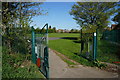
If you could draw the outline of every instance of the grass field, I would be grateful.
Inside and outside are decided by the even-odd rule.
[[[75,54],[80,54],[80,48],[81,44],[76,42],[79,40],[74,40],[67,38],[69,39],[63,39],[53,40],[49,40],[49,47],[63,54],[69,58],[74,60],[84,65],[88,65],[93,66],[93,64],[91,62],[84,58],[78,55]],[[115,61],[120,61],[118,51],[119,47],[118,49],[119,46],[113,44],[106,41],[99,40],[98,42],[97,59],[98,61],[107,62],[111,63]],[[57,34],[53,33],[54,34],[49,34],[51,38],[52,37],[56,37],[54,36],[61,37],[67,37],[68,34],[68,37],[79,37],[77,33],[76,35],[74,34],[68,33],[64,35],[65,34],[60,33],[60,36],[57,32]],[[69,64],[71,63],[66,61],[64,62],[67,62]]]
[[[79,37],[81,35],[78,33],[49,33],[49,35],[47,36],[52,37]]]
[[[75,55],[80,52],[80,44],[78,43],[73,42],[73,40],[61,39],[57,40],[50,40],[49,42],[49,46],[50,48],[55,50],[63,54],[68,57],[68,58],[76,61],[84,65],[91,66],[93,66],[93,64],[86,59],[83,58],[78,56],[79,55]],[[68,64],[72,64],[68,61],[64,61],[67,62]]]

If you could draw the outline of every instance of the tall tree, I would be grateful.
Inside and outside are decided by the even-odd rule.
[[[108,20],[110,16],[117,12],[117,10],[115,8],[118,4],[114,2],[82,2],[84,3],[80,2],[76,2],[78,3],[74,4],[70,12],[71,13],[69,14],[74,16],[73,20],[74,18],[80,26],[82,23],[82,27],[85,27],[85,29],[93,29],[95,28],[96,30],[97,26],[99,28],[103,28],[107,26],[109,22]]]
[[[77,2],[77,3],[73,5],[71,11],[70,10],[70,15],[73,15],[74,16],[73,20],[74,18],[81,27],[82,27],[82,31],[80,31],[85,33],[81,35],[83,36],[81,40],[82,42],[84,41],[86,42],[86,46],[88,46],[88,50],[87,54],[89,51],[89,42],[91,38],[92,40],[92,34],[87,34],[90,33],[97,31],[95,30],[99,28],[99,30],[101,30],[106,27],[107,27],[107,26],[110,21],[107,19],[111,18],[109,17],[118,11],[117,8],[114,7],[118,6],[118,3],[116,2]]]
[[[2,20],[3,24],[7,25],[9,22],[9,25],[11,20],[13,22],[11,23],[16,23],[16,20],[19,24],[20,26],[21,24],[21,27],[25,25],[26,24],[28,24],[32,21],[30,21],[33,16],[41,15],[43,12],[43,10],[41,10],[40,5],[43,3],[35,2],[3,2],[2,5]]]
[[[49,26],[49,29],[51,29],[51,26]]]
[[[2,5],[2,21],[3,25],[2,27],[4,34],[3,36],[4,42],[5,45],[9,47],[7,48],[10,49],[10,50],[14,48],[15,48],[16,52],[17,50],[20,51],[26,51],[24,52],[25,54],[27,50],[23,50],[26,49],[27,49],[28,45],[27,38],[26,38],[28,30],[30,30],[29,26],[32,21],[31,19],[33,16],[37,16],[42,14],[43,12],[43,10],[41,10],[40,5],[43,3],[31,2],[3,2]]]

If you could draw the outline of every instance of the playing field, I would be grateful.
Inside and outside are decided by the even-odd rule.
[[[80,35],[80,33],[49,33],[48,36],[51,37],[79,37]]]

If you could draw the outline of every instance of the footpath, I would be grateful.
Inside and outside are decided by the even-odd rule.
[[[93,67],[89,67],[81,65],[77,65],[77,67],[74,67],[72,68],[67,65],[67,63],[66,63],[55,53],[51,50],[49,48],[49,56],[50,70],[50,78],[118,78],[118,73],[116,73],[108,72],[103,70],[97,69]]]

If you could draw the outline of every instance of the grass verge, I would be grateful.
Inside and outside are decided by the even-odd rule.
[[[44,78],[43,75],[39,72],[38,67],[34,64],[30,62],[32,61],[28,60],[25,59],[27,59],[25,54],[19,54],[21,53],[13,54],[8,54],[6,48],[4,51],[3,49],[2,61],[3,65],[2,63],[2,78]]]

